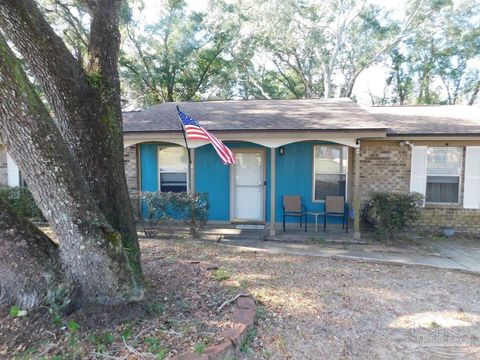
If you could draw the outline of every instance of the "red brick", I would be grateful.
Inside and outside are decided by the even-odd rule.
[[[247,297],[242,297],[238,298],[237,303],[237,307],[245,309],[248,309],[255,308],[255,301],[249,296]]]
[[[234,359],[235,357],[235,351],[233,347],[232,343],[230,340],[226,340],[221,343],[216,345],[214,345],[207,347],[204,354],[207,356],[209,360],[217,360]]]
[[[224,330],[220,335],[223,338],[231,340],[236,347],[240,346],[244,340],[247,334],[248,330],[246,325],[242,324],[241,325],[240,323],[233,326],[235,327]]]
[[[203,354],[198,354],[191,352],[187,353],[181,354],[178,356],[178,360],[208,360],[209,358],[209,357]]]
[[[238,307],[234,309],[233,314],[233,320],[234,322],[246,325],[248,327],[253,325],[256,311],[255,308],[250,309],[246,309],[238,308]]]

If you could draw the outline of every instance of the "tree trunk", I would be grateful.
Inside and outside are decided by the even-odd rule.
[[[42,102],[29,82],[21,67],[20,63],[14,56],[4,39],[0,36],[0,75],[3,83],[0,89],[0,132],[9,147],[9,152],[21,170],[39,207],[59,238],[59,255],[65,271],[80,289],[86,301],[115,304],[139,299],[143,297],[143,291],[134,276],[121,240],[121,234],[112,228],[90,194],[85,178],[77,162]]]
[[[29,309],[46,302],[53,302],[52,294],[63,292],[62,288],[69,296],[70,289],[66,287],[59,270],[59,254],[57,246],[43,233],[26,219],[18,217],[7,204],[0,201],[0,256],[2,260],[0,264],[0,305],[9,304],[15,304],[24,309]]]
[[[324,79],[324,90],[325,88],[324,94],[325,98],[330,98],[334,97],[333,88],[332,77],[335,67],[337,63],[337,59],[340,49],[343,45],[343,35],[346,28],[346,19],[344,19],[336,31],[335,38],[335,43],[334,48],[329,60],[328,64],[325,64]]]
[[[0,0],[0,26],[25,59],[36,78],[43,87],[47,100],[54,110],[57,127],[80,167],[94,200],[113,228],[120,232],[123,245],[127,248],[130,262],[139,275],[141,274],[140,254],[125,176],[123,158],[123,142],[121,110],[117,64],[120,36],[118,30],[118,15],[121,1],[117,0],[99,0],[91,11],[92,20],[89,48],[89,61],[87,74],[81,69],[62,41],[52,30],[32,0]]]
[[[353,76],[351,80],[347,83],[345,94],[345,97],[351,98],[353,92],[354,86],[359,75],[360,75],[361,71],[357,71]]]
[[[480,90],[480,81],[478,81],[470,98],[468,102],[468,105],[472,106],[474,103],[477,97]]]

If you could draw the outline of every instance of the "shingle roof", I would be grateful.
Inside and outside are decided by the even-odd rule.
[[[387,135],[480,135],[480,108],[475,106],[457,105],[429,105],[427,106],[394,106],[370,107],[365,109],[374,116],[387,127]]]
[[[145,132],[176,131],[180,129],[176,108],[177,104],[182,111],[200,122],[202,126],[209,130],[222,131],[283,130],[376,130],[386,129],[384,125],[363,109],[349,99],[307,99],[303,100],[256,100],[222,101],[189,102],[179,103],[165,103],[141,111],[124,113],[124,132]]]
[[[180,131],[180,124],[177,116],[176,105],[188,115],[199,121],[206,129],[216,131],[271,131],[280,130],[293,131],[374,130],[386,130],[388,135],[473,135],[480,134],[480,107],[457,105],[409,106],[360,107],[349,99],[340,99],[264,100],[216,101],[172,103],[164,103],[144,110],[124,113],[124,132],[157,132]]]

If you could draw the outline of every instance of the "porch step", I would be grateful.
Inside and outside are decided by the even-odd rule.
[[[239,232],[226,231],[221,234],[218,240],[221,241],[229,240],[246,241],[263,241],[266,235],[265,229],[234,229]]]
[[[210,225],[201,230],[201,238],[205,240],[219,241],[226,240],[237,240],[256,241],[263,240],[266,234],[264,229],[238,229],[232,226],[221,226],[215,227]],[[166,239],[177,238],[189,238],[190,234],[188,229],[186,226],[176,225],[172,225],[159,228],[157,233],[154,237]]]

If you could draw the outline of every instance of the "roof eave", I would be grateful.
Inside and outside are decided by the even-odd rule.
[[[391,137],[445,137],[457,137],[474,138],[478,138],[479,141],[480,139],[480,133],[391,133],[387,132],[386,136],[390,138]]]
[[[352,128],[344,129],[341,128],[337,129],[227,129],[223,129],[219,130],[213,129],[206,129],[209,131],[217,133],[233,133],[235,132],[242,133],[255,132],[253,133],[261,132],[265,133],[270,132],[296,132],[300,133],[309,132],[373,132],[371,131],[385,132],[389,129],[385,128]],[[177,133],[181,131],[181,129],[176,130],[125,130],[122,132],[130,134],[161,133]]]

